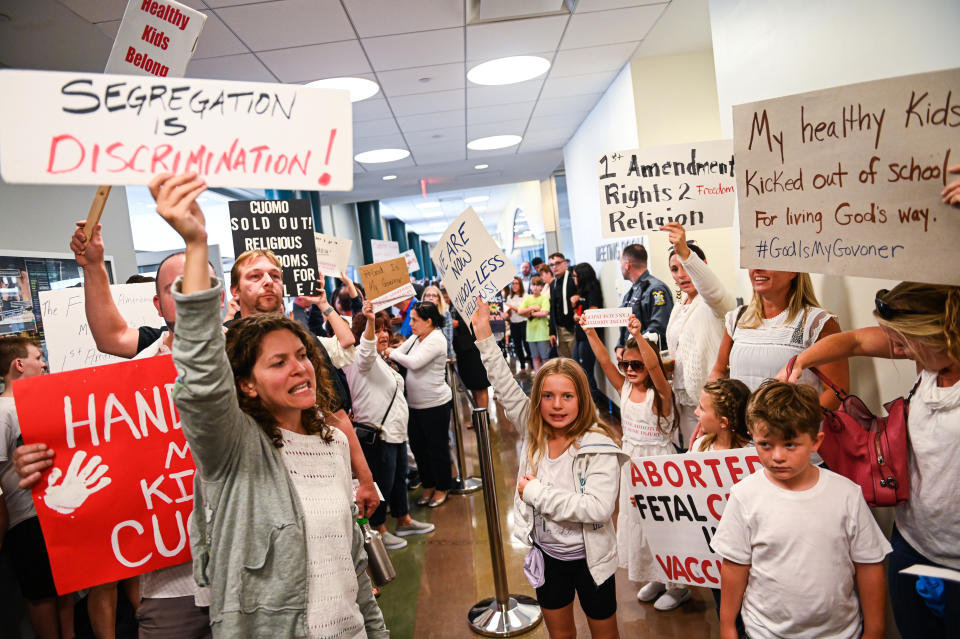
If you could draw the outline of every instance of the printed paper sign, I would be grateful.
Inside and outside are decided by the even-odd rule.
[[[85,291],[81,287],[38,292],[44,327],[49,369],[53,373],[125,361],[124,359],[100,352],[97,347],[87,321],[85,310]],[[146,326],[161,327],[166,324],[153,303],[156,290],[154,283],[110,285],[110,291],[117,308],[128,325],[133,327]]]
[[[206,18],[205,14],[172,0],[129,0],[105,69],[105,73],[144,75],[164,77],[180,77],[184,76]]]
[[[313,220],[309,201],[304,199],[292,200],[269,200],[229,201],[230,219],[235,254],[239,255],[245,251],[259,249],[268,249],[274,252],[281,263],[283,274],[284,296],[299,296],[312,294],[314,284],[318,279],[317,256],[315,245]]]
[[[197,171],[212,186],[283,189],[352,190],[352,113],[347,90],[306,88],[299,85],[4,69],[0,71],[0,139],[0,172],[6,182],[115,185],[146,184],[156,173]]]
[[[407,300],[415,296],[416,292],[412,284],[408,283],[386,294],[372,300],[371,301],[374,313]]]
[[[481,296],[488,301],[497,296],[503,288],[512,281],[514,273],[518,271],[504,254],[484,226],[472,207],[468,207],[444,232],[431,252],[431,257],[451,297],[451,301],[462,317],[469,322],[477,305],[477,297]]]
[[[956,249],[956,238],[960,237],[960,210],[942,203],[940,194],[945,185],[960,176],[948,174],[948,168],[960,162],[960,69],[851,85],[737,106],[733,108],[740,228],[740,267],[861,276],[960,285],[960,253]]]
[[[411,274],[421,269],[417,258],[416,253],[412,248],[400,254],[405,258],[408,270]]]
[[[636,512],[631,512],[631,516],[639,516],[645,538],[664,581],[678,582],[694,586],[719,588],[722,558],[713,552],[708,544],[715,533],[730,491],[730,487],[762,467],[754,448],[743,448],[723,451],[636,458],[631,460],[631,493],[636,503]]]
[[[374,263],[386,261],[398,257],[400,254],[398,242],[383,240],[371,239],[371,250]]]
[[[352,244],[352,240],[314,232],[318,268],[324,275],[336,277],[345,272],[347,268]]]
[[[404,257],[396,257],[390,260],[369,265],[363,265],[358,268],[367,298],[373,300],[392,292],[406,284],[411,284]]]
[[[63,594],[186,562],[191,558],[188,535],[195,469],[171,396],[176,373],[171,356],[161,356],[31,378],[15,382],[13,387],[24,443],[44,443],[55,452],[54,465],[33,489],[33,498],[43,532],[58,593]]]
[[[659,230],[666,222],[679,222],[689,230],[728,227],[733,225],[735,194],[733,144],[731,140],[718,140],[614,152],[605,154],[599,158],[599,178],[603,237],[627,237]]]
[[[595,309],[587,309],[582,313],[587,322],[587,327],[597,328],[604,327],[615,327],[626,326],[632,314],[631,308],[627,307],[619,307],[617,308]]]

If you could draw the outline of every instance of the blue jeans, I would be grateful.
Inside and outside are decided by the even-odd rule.
[[[388,503],[393,517],[399,519],[409,513],[406,484],[407,460],[406,443],[392,444],[378,438],[374,446],[361,445],[365,457],[374,479],[384,498],[369,520],[372,527],[377,527],[385,523]]]
[[[946,608],[943,618],[935,616],[916,591],[917,576],[899,574],[901,570],[917,563],[940,566],[934,562],[927,559],[911,546],[894,526],[891,542],[893,550],[889,556],[888,567],[888,586],[896,624],[902,639],[945,639],[956,636],[960,627],[960,583],[944,580]]]

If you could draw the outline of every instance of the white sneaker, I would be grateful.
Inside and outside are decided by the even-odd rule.
[[[675,609],[690,599],[691,595],[688,588],[680,588],[676,589],[669,589],[655,601],[654,608],[659,611],[667,611]]]
[[[653,602],[667,589],[663,583],[653,581],[648,583],[639,590],[637,594],[638,600],[642,602]]]
[[[396,526],[396,535],[402,537],[411,535],[428,533],[434,530],[435,528],[434,524],[411,519],[410,524]]]
[[[408,545],[407,541],[387,531],[387,532],[380,533],[385,547],[389,550],[402,549]]]

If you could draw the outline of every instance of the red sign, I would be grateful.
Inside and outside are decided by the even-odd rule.
[[[54,464],[33,489],[33,498],[49,553],[56,589],[62,594],[129,577],[191,560],[187,523],[192,512],[194,467],[171,396],[176,372],[169,355],[29,378],[14,383],[13,390],[24,443],[44,443],[55,451]]]

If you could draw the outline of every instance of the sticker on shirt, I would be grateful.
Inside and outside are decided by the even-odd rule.
[[[652,293],[653,301],[655,306],[661,306],[666,304],[664,293],[662,290],[653,290]]]
[[[664,440],[664,436],[660,428],[653,424],[637,422],[626,418],[622,418],[621,422],[624,435],[636,441],[645,442],[654,442],[658,443]]]

